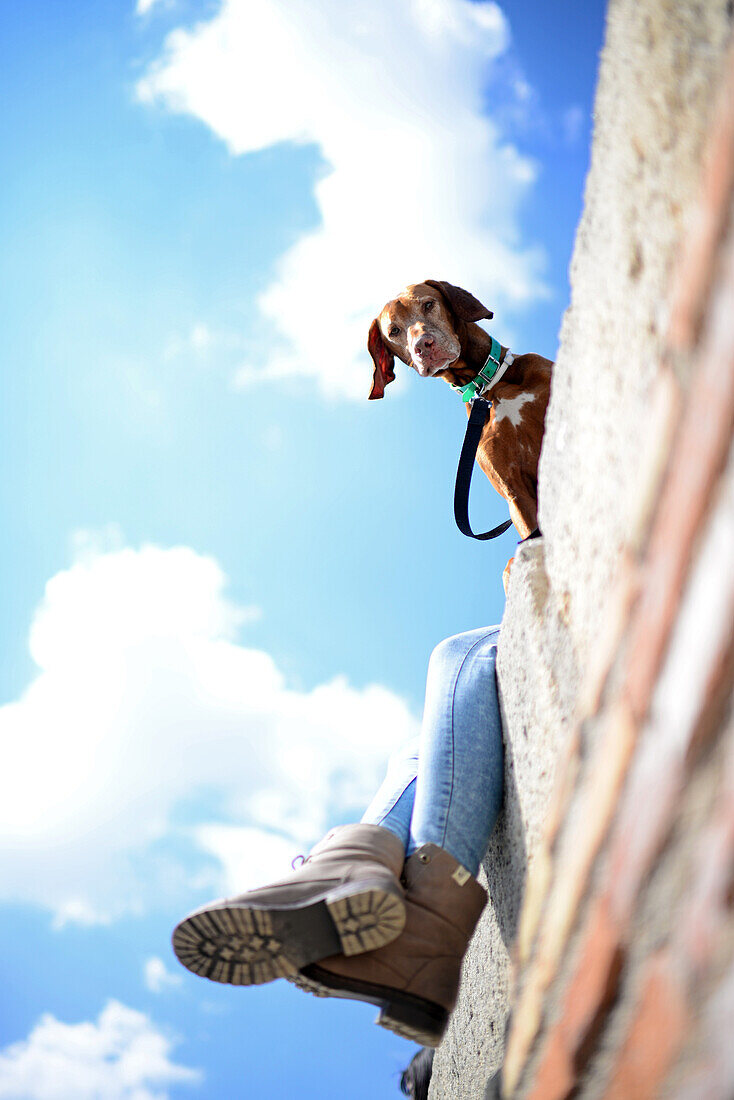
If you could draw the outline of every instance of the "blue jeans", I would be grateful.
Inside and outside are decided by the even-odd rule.
[[[498,627],[488,627],[450,637],[436,646],[429,663],[421,736],[407,743],[391,757],[386,778],[361,820],[365,823],[376,824],[390,830],[403,842],[408,856],[423,844],[433,843],[445,849],[475,876],[501,806],[503,785],[503,745],[501,719],[495,672]]]

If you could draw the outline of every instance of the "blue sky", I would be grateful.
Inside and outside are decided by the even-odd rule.
[[[451,491],[464,423],[453,392],[402,371],[382,402],[366,402],[371,367],[364,346],[369,319],[401,285],[430,275],[466,285],[496,311],[492,330],[505,344],[554,357],[588,158],[593,92],[603,28],[603,4],[471,3],[467,0],[205,2],[170,0],[31,3],[2,8],[1,270],[4,399],[0,407],[3,608],[0,624],[0,730],[7,757],[0,802],[0,920],[6,944],[0,1012],[0,1098],[132,1097],[128,1067],[136,1056],[138,1097],[391,1097],[411,1046],[371,1025],[372,1008],[315,1000],[282,983],[247,991],[215,986],[177,969],[168,945],[171,926],[189,909],[223,891],[263,882],[335,821],[355,818],[378,780],[391,746],[417,728],[428,654],[441,637],[502,618],[502,568],[515,546],[511,532],[487,546],[466,541],[452,526]],[[505,517],[502,501],[477,480],[472,514],[490,526]]]

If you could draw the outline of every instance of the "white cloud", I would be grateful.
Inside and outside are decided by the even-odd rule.
[[[578,105],[573,105],[564,111],[562,115],[562,128],[565,143],[570,146],[576,144],[580,137],[586,117],[584,110]]]
[[[158,994],[169,988],[174,988],[180,985],[182,981],[181,975],[169,971],[161,958],[155,956],[146,960],[143,970],[143,978],[145,986],[149,991]]]
[[[53,929],[59,930],[70,924],[86,927],[109,924],[111,919],[107,913],[96,910],[85,899],[70,897],[56,906],[53,923]]]
[[[202,1080],[201,1072],[173,1063],[170,1058],[173,1043],[147,1016],[115,1001],[110,1001],[95,1022],[88,1021],[77,1024],[64,1024],[48,1013],[42,1016],[26,1040],[12,1044],[0,1052],[0,1097],[9,1100],[167,1100],[167,1086],[183,1084],[196,1085]]]
[[[292,841],[264,830],[250,827],[217,824],[199,826],[195,831],[196,840],[202,849],[212,854],[222,864],[224,888],[226,893],[237,893],[287,875],[293,864],[295,853]]]
[[[136,7],[136,14],[142,16],[146,15],[155,7],[162,8],[160,7],[170,8],[173,4],[173,0],[137,0]]]
[[[314,143],[327,165],[314,190],[322,224],[301,238],[278,260],[276,276],[258,300],[268,337],[263,363],[247,362],[237,374],[240,386],[267,378],[315,377],[328,395],[364,398],[370,371],[364,348],[369,320],[390,296],[407,283],[426,277],[445,278],[468,287],[501,315],[522,308],[545,292],[542,282],[543,253],[523,243],[519,210],[538,172],[534,163],[503,137],[496,123],[484,115],[483,97],[492,72],[499,80],[510,35],[507,21],[496,3],[463,0],[277,0],[255,5],[239,0],[224,0],[216,16],[191,28],[170,33],[161,57],[137,86],[140,99],[193,115],[208,125],[236,154],[252,153],[281,142]]]
[[[56,913],[55,925],[99,923],[174,897],[187,905],[195,883],[218,892],[235,862],[243,878],[249,869],[269,878],[264,846],[242,834],[242,856],[237,858],[225,826],[275,832],[292,855],[317,839],[340,816],[359,813],[382,775],[387,754],[400,739],[415,733],[415,721],[400,698],[376,684],[357,690],[338,677],[307,692],[292,689],[270,655],[235,641],[244,613],[225,596],[226,579],[217,563],[185,547],[100,550],[93,541],[78,539],[76,563],[50,580],[30,631],[30,652],[40,671],[20,699],[0,708],[3,768],[0,774],[0,898],[42,904]]]
[[[167,361],[188,356],[205,361],[210,361],[214,355],[220,360],[228,361],[241,354],[246,342],[240,334],[212,329],[210,325],[202,321],[197,321],[183,334],[174,334],[167,340],[163,352],[163,358]]]

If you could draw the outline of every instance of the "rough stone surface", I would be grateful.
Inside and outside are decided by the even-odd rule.
[[[502,1062],[514,957],[521,970],[542,923],[555,848],[566,849],[575,830],[584,829],[579,801],[571,800],[577,779],[582,784],[610,721],[595,716],[626,612],[635,599],[633,571],[626,566],[644,539],[677,415],[674,386],[663,370],[672,275],[684,237],[691,228],[702,174],[703,156],[731,29],[727,0],[611,0],[597,92],[592,160],[572,264],[572,300],[563,322],[539,476],[540,518],[545,538],[523,545],[516,554],[502,629],[498,666],[507,743],[505,805],[482,868],[491,897],[467,957],[460,1001],[434,1064],[431,1100],[488,1100],[500,1094],[495,1073]],[[569,1065],[560,1046],[547,1049],[546,1071],[562,1094]],[[528,1035],[548,1012],[541,985],[536,992],[514,988],[528,999]],[[672,365],[684,390],[692,363],[682,355]],[[557,948],[566,948],[566,915]]]
[[[485,856],[479,880],[489,889],[489,903],[475,935],[465,969],[460,996],[449,1033],[434,1064],[433,1096],[483,1097],[487,1083],[502,1060],[510,984],[510,951],[516,936],[527,863],[527,850],[537,848],[547,810],[558,751],[568,738],[567,716],[578,675],[569,650],[555,641],[563,628],[555,617],[546,613],[547,591],[542,540],[533,540],[517,549],[511,580],[521,612],[503,622],[503,653],[523,653],[523,658],[513,676],[515,689],[527,701],[519,723],[516,714],[503,716],[506,728],[516,729],[516,735],[507,740],[505,766],[505,803]],[[545,654],[558,646],[559,681],[548,677]],[[507,670],[499,670],[502,682],[507,681]]]
[[[638,480],[647,440],[651,399],[663,352],[671,274],[700,186],[702,156],[730,29],[726,0],[612,0],[608,9],[607,34],[599,73],[591,165],[571,268],[572,300],[563,322],[540,472],[540,523],[545,536],[547,572],[554,599],[565,611],[570,635],[583,659],[594,644],[609,587],[636,514]]]

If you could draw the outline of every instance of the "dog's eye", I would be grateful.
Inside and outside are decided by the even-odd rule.
[[[388,335],[392,338],[396,337],[400,331],[399,326],[394,325],[389,328]]]
[[[423,303],[423,308],[425,313],[428,313],[433,307],[435,303],[434,300],[428,300]]]

